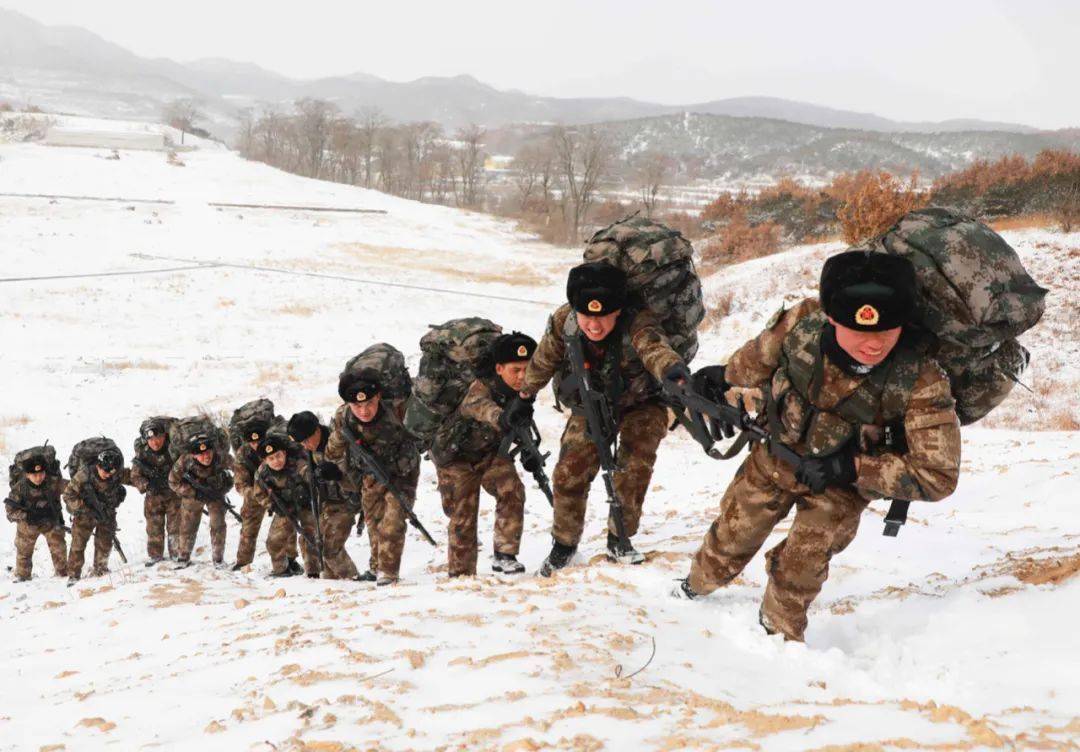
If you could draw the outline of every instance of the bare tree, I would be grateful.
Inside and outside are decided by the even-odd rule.
[[[482,149],[486,131],[478,125],[473,124],[457,131],[455,138],[459,142],[456,154],[457,171],[461,186],[459,205],[466,207],[476,207],[481,203],[484,179],[484,162],[486,156]]]
[[[313,98],[303,98],[296,102],[297,115],[296,120],[297,135],[307,168],[306,175],[317,179],[321,173],[333,123],[337,115],[337,106],[327,101]]]
[[[1054,208],[1053,214],[1062,232],[1069,233],[1080,226],[1080,178],[1075,178],[1062,187],[1057,204]]]
[[[358,114],[357,121],[360,156],[364,170],[364,185],[370,188],[372,184],[374,162],[377,149],[377,138],[380,130],[386,126],[388,121],[377,107],[365,107]]]
[[[561,179],[563,212],[567,228],[567,242],[575,245],[579,240],[580,230],[595,199],[598,184],[608,171],[612,156],[611,148],[607,138],[602,133],[591,127],[578,130],[559,126],[554,129],[551,135],[551,141],[557,171]]]
[[[643,157],[637,167],[637,178],[641,200],[647,216],[651,216],[656,206],[657,198],[661,188],[668,178],[674,167],[674,161],[668,156],[658,152],[648,152]]]
[[[181,144],[184,143],[185,134],[192,131],[196,122],[200,121],[204,117],[195,100],[188,98],[180,98],[169,102],[163,109],[163,119],[165,123],[181,131]]]
[[[253,108],[248,107],[240,110],[238,114],[239,126],[237,145],[240,152],[245,158],[251,159],[255,157],[256,135],[256,131],[257,123],[255,119]]]

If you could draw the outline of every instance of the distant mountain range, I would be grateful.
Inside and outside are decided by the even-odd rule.
[[[311,80],[294,80],[252,64],[219,59],[180,63],[171,60],[142,58],[80,27],[49,27],[16,12],[0,9],[0,97],[53,109],[103,116],[158,118],[163,102],[186,95],[200,100],[214,130],[232,130],[239,109],[264,103],[286,106],[299,97],[316,97],[334,101],[347,115],[364,106],[376,106],[395,121],[434,120],[449,130],[474,122],[489,127],[517,123],[587,123],[648,118],[684,112],[743,117],[763,117],[822,127],[898,132],[1006,131],[1027,134],[1037,130],[1026,125],[975,120],[953,120],[934,123],[894,121],[878,116],[769,97],[742,97],[676,106],[663,105],[626,98],[561,98],[534,96],[518,91],[497,89],[469,76],[427,77],[408,82],[392,82],[362,73]]]

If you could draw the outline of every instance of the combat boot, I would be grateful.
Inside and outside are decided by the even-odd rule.
[[[496,552],[492,560],[492,570],[497,573],[513,575],[520,574],[525,572],[525,566],[519,562],[514,555],[500,553]]]
[[[289,558],[287,561],[287,568],[291,576],[292,575],[299,575],[304,573],[304,569],[295,558]]]
[[[607,558],[616,563],[622,564],[639,565],[645,561],[645,557],[635,549],[628,539],[625,549],[620,543],[618,537],[609,531],[607,537]]]
[[[191,562],[190,558],[182,558],[184,557],[178,559],[177,564],[173,567],[174,571],[177,571],[185,569],[191,566]]]
[[[376,582],[377,578],[375,574],[369,570],[361,574],[358,574],[354,579],[359,582]]]
[[[376,578],[376,587],[383,587],[396,584],[400,579],[396,576],[381,574]]]
[[[541,576],[550,577],[555,571],[566,567],[571,561],[576,551],[576,546],[567,546],[562,544],[557,541],[553,541],[553,545],[551,551],[542,564],[538,572]]]
[[[677,599],[694,600],[700,596],[689,585],[688,579],[678,580],[676,585],[670,592],[670,597]]]
[[[145,563],[144,566],[148,568],[153,566],[163,561],[163,557],[149,557]]]

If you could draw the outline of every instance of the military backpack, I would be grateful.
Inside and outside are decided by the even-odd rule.
[[[407,367],[403,353],[388,343],[377,343],[370,346],[349,360],[339,376],[339,381],[347,376],[363,377],[377,382],[381,390],[381,397],[391,403],[400,418],[413,389],[413,383]]]
[[[225,430],[216,424],[208,415],[202,414],[179,419],[170,426],[168,437],[168,450],[173,463],[183,454],[187,451],[188,442],[197,435],[204,435],[208,437],[215,451],[228,455],[229,449],[229,441]]]
[[[23,463],[34,457],[40,456],[45,460],[44,465],[47,476],[61,477],[61,468],[56,455],[55,447],[46,444],[41,446],[30,447],[17,453],[9,467],[9,488],[13,490],[15,486],[24,476]]]
[[[264,397],[245,403],[234,411],[229,421],[228,428],[229,443],[234,451],[240,447],[247,439],[245,432],[248,426],[255,421],[265,424],[268,430],[275,422],[275,409],[272,401]]]
[[[123,455],[116,443],[110,438],[102,436],[89,438],[78,442],[72,449],[66,467],[69,473],[69,477],[73,478],[82,467],[95,464],[99,455],[103,452],[111,449],[119,453],[123,463]]]

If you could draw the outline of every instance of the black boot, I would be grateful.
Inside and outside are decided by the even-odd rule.
[[[370,570],[357,575],[354,579],[359,582],[375,582],[377,579],[376,575]]]
[[[567,546],[554,540],[551,551],[540,567],[539,573],[541,576],[550,577],[555,571],[566,567],[572,559],[576,551],[576,546]]]
[[[645,562],[645,557],[635,549],[628,539],[625,547],[620,544],[618,537],[609,531],[607,537],[607,555],[610,560],[617,563],[637,565]]]
[[[299,575],[304,573],[304,569],[295,558],[289,558],[287,561],[287,568],[291,576],[292,575]]]
[[[683,579],[678,581],[678,584],[674,587],[670,593],[671,597],[678,599],[694,600],[700,596],[689,585],[688,579]]]

